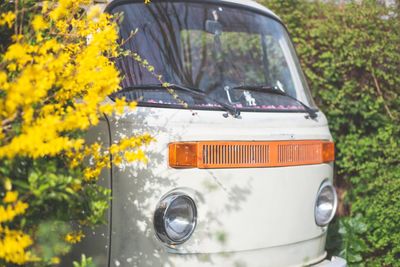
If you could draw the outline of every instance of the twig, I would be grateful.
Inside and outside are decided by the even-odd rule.
[[[7,118],[2,121],[1,122],[1,127],[4,128],[11,123],[17,118],[18,114],[17,113],[13,113],[15,114],[11,117]]]
[[[124,45],[131,39],[135,36],[138,31],[138,29],[135,29],[137,30],[131,32],[129,37],[127,39],[123,40],[122,41],[120,45],[122,47]]]
[[[395,118],[389,108],[385,101],[385,99],[384,97],[378,81],[375,75],[374,71],[371,71],[372,77],[374,81],[375,87],[379,96],[381,96],[383,100],[383,104],[386,111],[389,116],[393,121]]]
[[[23,35],[22,34],[23,30],[23,26],[24,14],[25,10],[23,8],[21,11],[21,15],[19,29],[19,34]],[[21,2],[23,7],[23,0]]]
[[[14,29],[15,36],[19,35],[18,34],[18,2],[20,1],[16,0],[15,1],[15,12],[16,16],[15,20]]]

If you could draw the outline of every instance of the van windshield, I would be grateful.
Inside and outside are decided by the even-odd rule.
[[[314,106],[309,90],[292,45],[285,29],[279,22],[267,16],[244,9],[227,5],[190,2],[172,2],[165,1],[148,4],[132,3],[118,5],[112,9],[112,13],[123,13],[123,19],[120,25],[120,35],[124,42],[124,48],[138,54],[155,69],[151,72],[141,64],[129,56],[120,57],[116,63],[123,76],[121,87],[128,90],[122,90],[116,97],[124,96],[131,101],[138,101],[139,105],[164,106],[197,109],[209,109],[218,108],[218,103],[210,100],[215,99],[245,111],[259,111],[282,110],[303,111],[304,107],[292,99],[278,94],[270,94],[257,90],[241,90],[237,87],[244,88],[266,86],[281,90],[310,106]],[[201,97],[182,91],[177,91],[172,94],[170,90],[151,85],[165,82],[196,89],[206,94],[209,98]],[[136,34],[130,39],[131,32],[137,30]]]

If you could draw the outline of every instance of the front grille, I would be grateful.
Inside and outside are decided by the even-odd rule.
[[[321,144],[283,144],[278,146],[278,156],[277,160],[279,164],[283,164],[292,163],[295,165],[300,162],[310,162],[308,163],[318,162],[321,158],[322,153]]]
[[[202,154],[202,166],[208,166],[221,167],[234,165],[238,167],[242,167],[251,166],[255,167],[260,166],[266,166],[269,162],[269,145],[265,144],[205,144],[200,147]]]
[[[292,140],[288,141],[204,141],[186,142],[170,143],[169,148],[170,158],[169,162],[171,167],[176,168],[187,168],[194,167],[206,169],[209,168],[243,168],[272,167],[293,166],[317,164],[325,163],[334,161],[334,145],[331,141],[317,140]]]

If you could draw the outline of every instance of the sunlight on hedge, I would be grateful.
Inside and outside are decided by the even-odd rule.
[[[71,223],[83,226],[92,226],[101,223],[108,204],[109,192],[95,183],[102,169],[110,167],[110,155],[114,158],[116,164],[147,160],[141,148],[152,140],[149,135],[129,137],[107,148],[102,143],[86,144],[84,137],[85,131],[98,124],[103,114],[121,113],[129,106],[134,109],[135,103],[128,104],[123,100],[105,101],[107,96],[119,89],[120,75],[112,60],[122,53],[118,45],[118,32],[115,20],[111,15],[105,14],[89,0],[28,1],[1,1],[0,8],[0,119],[1,124],[0,137],[0,217],[0,266],[4,263],[23,265],[30,263],[43,265],[60,263],[59,257],[69,251],[69,243],[79,242],[83,237],[80,231],[75,232],[69,227]],[[56,240],[42,242],[47,234],[54,232]],[[92,164],[83,165],[86,160]]]

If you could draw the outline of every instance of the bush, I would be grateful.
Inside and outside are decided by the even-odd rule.
[[[98,124],[103,114],[120,113],[128,105],[122,98],[111,104],[102,101],[109,95],[119,89],[120,80],[119,73],[111,59],[123,54],[117,43],[118,33],[115,18],[105,14],[89,0],[26,1],[1,1],[0,6],[0,192],[0,265],[46,266],[59,263],[59,256],[66,254],[74,243],[78,242],[84,237],[79,227],[86,226],[92,227],[102,222],[104,213],[108,207],[109,191],[96,183],[101,170],[110,166],[111,155],[117,162],[145,160],[141,147],[152,139],[148,136],[128,137],[109,147],[99,143],[87,144],[84,139],[85,131]],[[75,266],[91,266],[91,259],[82,257],[82,263]],[[74,232],[71,225],[77,226]],[[86,160],[91,164],[83,165]]]
[[[285,1],[273,0],[262,0],[261,2],[277,13],[287,25],[291,33],[315,99],[318,105],[327,115],[337,147],[336,177],[337,185],[345,191],[342,195],[350,210],[347,218],[341,219],[338,235],[343,242],[339,242],[336,251],[346,258],[350,265],[364,264],[370,266],[400,266],[400,162],[398,154],[400,150],[400,32],[399,6],[386,7],[378,1],[351,2],[339,5],[332,2],[296,0]]]

